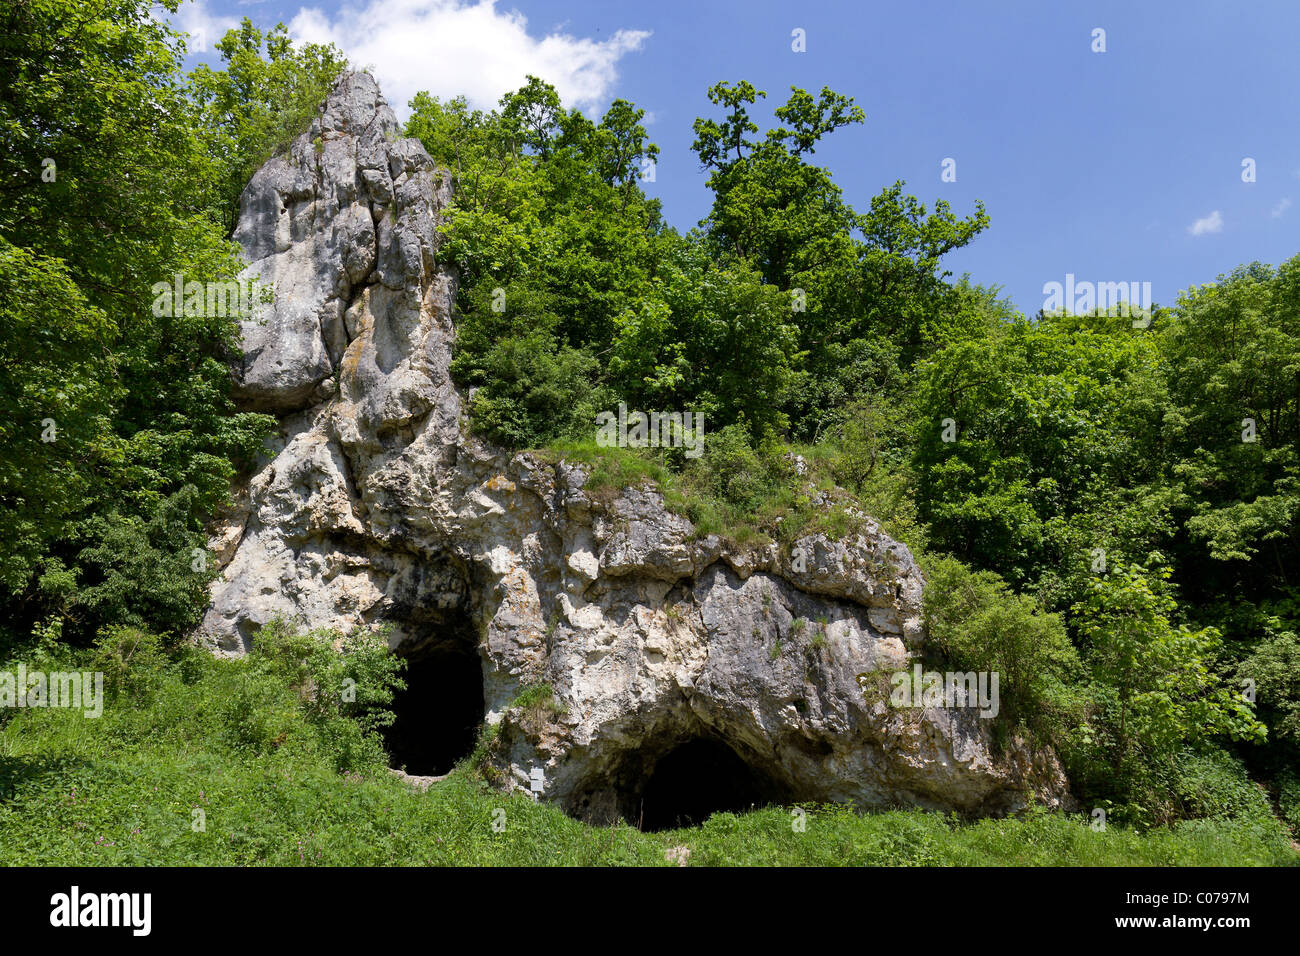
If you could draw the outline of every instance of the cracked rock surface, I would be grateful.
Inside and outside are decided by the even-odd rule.
[[[403,653],[449,640],[468,640],[481,660],[486,720],[499,728],[487,761],[503,785],[531,789],[589,821],[633,819],[641,793],[660,760],[690,740],[721,741],[745,762],[774,800],[852,802],[864,807],[907,805],[983,813],[1070,802],[1066,781],[1053,754],[1015,738],[995,752],[989,726],[972,708],[897,709],[888,705],[889,675],[920,659],[922,577],[908,550],[867,520],[864,532],[836,542],[815,534],[798,541],[805,560],[774,544],[742,548],[697,533],[648,486],[600,496],[586,490],[583,466],[502,451],[469,435],[450,374],[455,277],[439,253],[438,222],[451,197],[449,182],[416,140],[401,138],[398,122],[368,73],[342,77],[310,129],[254,175],[244,192],[236,235],[250,263],[247,274],[275,288],[275,302],[242,328],[243,349],[235,370],[240,402],[278,415],[281,431],[212,537],[221,569],[199,637],[221,653],[244,653],[265,623],[277,615],[347,631],[389,622],[394,649]],[[522,690],[544,683],[555,689],[548,706],[511,706]]]

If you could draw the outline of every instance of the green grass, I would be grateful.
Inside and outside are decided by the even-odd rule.
[[[756,480],[744,483],[744,494],[721,492],[709,456],[676,469],[669,467],[664,453],[657,450],[598,446],[595,441],[558,440],[531,453],[551,464],[563,460],[584,465],[590,471],[584,489],[598,499],[611,500],[624,488],[648,485],[662,493],[666,509],[691,520],[697,539],[713,535],[738,545],[765,544],[777,539],[789,543],[801,536],[822,532],[835,541],[863,529],[865,523],[852,509],[880,516],[887,533],[914,540],[919,533],[910,517],[896,523],[891,517],[901,509],[902,485],[890,477],[888,487],[878,483],[853,496],[836,487],[830,473],[835,451],[829,446],[781,446],[781,452],[802,455],[808,463],[808,475],[797,479],[776,452],[754,457],[752,474]],[[815,503],[811,494],[829,494],[828,501]]]
[[[332,740],[306,717],[292,695],[250,695],[260,679],[247,662],[187,659],[156,676],[146,699],[118,698],[98,720],[59,710],[9,710],[0,716],[0,865],[669,865],[668,850],[686,846],[691,865],[1295,865],[1298,857],[1275,821],[1199,820],[1140,834],[1120,827],[1094,833],[1085,818],[1038,811],[1019,818],[968,823],[922,810],[859,814],[842,807],[806,807],[806,830],[797,833],[793,810],[773,807],[742,814],[719,813],[698,828],[650,834],[625,826],[591,827],[569,818],[553,806],[489,789],[466,761],[446,780],[421,793],[375,765],[340,774]],[[549,688],[537,688],[530,703],[545,704]],[[249,734],[248,727],[272,727],[275,733]],[[203,830],[195,830],[196,809],[203,811]]]

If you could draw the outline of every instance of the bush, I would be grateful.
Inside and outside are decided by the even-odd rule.
[[[882,434],[886,425],[885,413],[879,404],[866,400],[860,400],[845,406],[841,419],[832,430],[830,436],[838,452],[832,466],[834,476],[839,483],[856,492],[862,489],[877,467],[882,451]]]
[[[1293,771],[1287,771],[1278,779],[1278,803],[1281,816],[1283,820],[1288,826],[1296,839],[1300,839],[1300,775]]]
[[[1162,584],[1168,573],[1117,563],[1091,583],[1087,599],[1074,607],[1094,682],[1096,708],[1090,718],[1096,731],[1092,757],[1096,774],[1115,776],[1120,786],[1173,759],[1188,746],[1209,745],[1219,736],[1262,741],[1266,729],[1254,718],[1250,705],[1216,673],[1215,664],[1222,640],[1216,628],[1193,629],[1173,622],[1178,606]]]
[[[995,572],[975,571],[955,559],[944,557],[924,561],[928,582],[924,594],[924,614],[931,641],[945,660],[959,670],[998,672],[1001,701],[1000,716],[1054,736],[1066,726],[1069,716],[1077,712],[1080,702],[1066,684],[1079,676],[1079,659],[1058,616],[1043,611],[1031,598],[1014,594]]]
[[[1300,748],[1300,638],[1292,631],[1277,632],[1270,628],[1252,654],[1239,665],[1237,675],[1239,679],[1249,679],[1254,681],[1259,712],[1270,728],[1272,738]]]
[[[748,428],[742,423],[708,433],[704,443],[704,455],[689,466],[688,477],[692,484],[707,495],[741,512],[753,513],[759,510],[765,498],[771,494],[776,483],[772,471],[771,455],[765,456],[753,446]]]
[[[406,686],[400,675],[406,662],[389,651],[385,633],[359,630],[345,636],[327,629],[304,632],[277,618],[264,626],[257,636],[251,654],[252,683],[243,689],[247,693],[264,693],[274,713],[288,693],[335,757],[340,770],[358,770],[387,762],[378,730],[394,722],[391,707],[395,693]],[[267,736],[273,729],[277,734],[288,733],[271,715],[246,727],[248,743],[259,747],[276,738]]]
[[[120,625],[182,634],[198,624],[208,599],[207,586],[217,573],[215,564],[205,560],[207,539],[202,530],[201,509],[198,490],[187,485],[157,504],[148,520],[115,512],[96,516],[87,523],[86,534],[93,543],[82,551],[78,559],[85,569],[85,583],[73,598],[79,611],[97,625]]]
[[[1239,759],[1223,751],[1208,751],[1204,753],[1184,752],[1170,767],[1170,791],[1181,801],[1182,817],[1233,820],[1262,824],[1272,824],[1274,819],[1266,792],[1249,778],[1245,767]]]
[[[292,738],[300,737],[304,728],[304,718],[296,706],[295,696],[274,677],[265,673],[244,670],[238,673],[229,692],[222,697],[218,718],[228,745],[251,756],[264,756],[279,748]]]
[[[168,662],[161,638],[154,634],[137,628],[118,626],[104,630],[96,642],[91,660],[91,669],[104,674],[105,692],[108,699],[115,702],[127,696],[136,705],[149,703],[163,679]]]
[[[584,351],[559,345],[549,333],[540,330],[496,340],[477,360],[482,368],[477,376],[461,376],[471,381],[479,381],[469,411],[475,431],[511,448],[536,448],[553,439],[594,433],[596,416],[603,401],[592,383],[599,363]],[[461,374],[465,364],[453,364],[453,371]]]
[[[94,495],[113,445],[108,411],[120,388],[113,362],[103,345],[113,337],[112,324],[104,312],[87,302],[63,261],[34,254],[0,238],[0,353],[6,357],[0,364],[0,536],[5,542],[0,554],[0,588],[17,595],[51,560],[54,543],[68,533],[78,512]]]

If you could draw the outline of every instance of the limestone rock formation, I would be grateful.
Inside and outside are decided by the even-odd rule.
[[[587,820],[637,819],[655,770],[685,745],[705,741],[739,759],[759,795],[776,800],[852,801],[861,806],[910,805],[991,813],[1070,799],[1053,755],[1016,740],[994,755],[988,724],[970,708],[900,709],[888,704],[888,674],[912,666],[924,641],[919,612],[922,578],[908,551],[868,521],[865,532],[840,542],[812,535],[799,542],[805,561],[774,545],[739,548],[697,533],[648,486],[601,496],[583,489],[588,475],[581,465],[502,451],[469,435],[448,369],[453,339],[454,273],[439,254],[438,218],[451,199],[449,183],[416,140],[402,138],[396,120],[369,74],[343,76],[309,131],[254,176],[243,194],[237,235],[258,281],[275,287],[275,299],[259,320],[245,324],[237,390],[245,406],[276,412],[283,427],[212,543],[223,565],[200,636],[221,653],[241,653],[274,615],[346,630],[389,622],[395,651],[440,662],[460,653],[480,676],[484,718],[499,729],[488,762],[504,783],[535,791]],[[511,706],[524,690],[544,685],[555,693],[544,705]],[[860,684],[858,674],[881,674],[884,692]]]

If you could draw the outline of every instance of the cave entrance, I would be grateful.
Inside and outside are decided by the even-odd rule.
[[[731,747],[715,739],[697,738],[682,744],[657,762],[640,796],[635,821],[643,831],[651,832],[698,825],[717,812],[742,812],[771,802],[772,793],[764,778],[746,763]]]
[[[403,676],[408,687],[394,696],[393,707],[395,721],[383,734],[391,766],[416,776],[436,776],[448,773],[457,762],[472,753],[485,713],[482,666],[475,648],[465,642],[450,641],[430,644],[403,654],[408,664]]]

